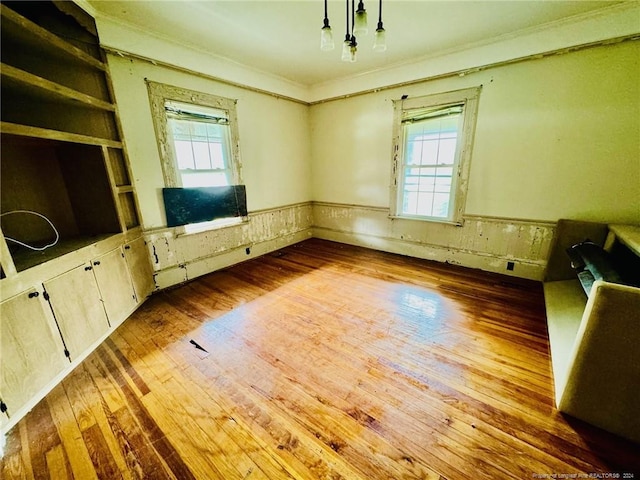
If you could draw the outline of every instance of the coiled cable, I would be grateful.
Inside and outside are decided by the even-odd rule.
[[[41,247],[37,247],[33,246],[12,238],[4,236],[6,241],[10,241],[14,243],[35,251],[42,251],[55,245],[56,245],[60,238],[59,233],[52,222],[45,216],[37,212],[29,210],[14,210],[0,214],[0,218],[1,217],[12,214],[23,213],[35,215],[42,218],[47,221],[55,233],[55,239],[53,242]]]

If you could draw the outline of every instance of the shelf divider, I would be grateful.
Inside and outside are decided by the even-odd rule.
[[[78,134],[43,128],[24,125],[1,121],[0,124],[0,133],[37,138],[89,145],[102,146],[104,145],[113,148],[122,148],[122,142],[85,135]]]
[[[99,70],[106,71],[104,63],[64,40],[28,19],[15,12],[3,4],[0,4],[0,11],[3,21],[9,21],[16,25],[29,34],[37,37],[43,40],[48,47],[53,47],[86,64]]]
[[[37,90],[44,96],[54,99],[62,100],[68,102],[78,102],[90,107],[113,112],[116,110],[113,104],[80,92],[9,65],[1,63],[1,72],[5,85],[8,80],[27,88],[32,88]]]

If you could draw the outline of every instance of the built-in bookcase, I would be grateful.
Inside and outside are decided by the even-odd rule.
[[[1,229],[0,234],[0,349],[0,435],[12,427],[128,317],[155,288],[151,263],[141,229],[128,160],[122,139],[107,66],[100,48],[93,18],[72,2],[17,1],[1,3],[0,56],[1,65],[0,186]],[[33,250],[16,242],[46,249]]]
[[[45,216],[52,222],[61,237],[58,243],[42,252],[33,251],[8,239],[14,239],[33,246],[45,245],[55,239],[55,232],[48,222],[35,214],[13,213],[2,216],[0,244],[2,279],[117,233],[127,232],[139,226],[139,217],[126,154],[122,142],[107,66],[100,48],[93,18],[71,2],[18,2],[1,3],[1,136],[1,212],[32,211]]]

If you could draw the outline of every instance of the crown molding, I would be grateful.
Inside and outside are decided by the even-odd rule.
[[[94,16],[96,22],[101,44],[107,50],[117,53],[154,61],[165,66],[174,66],[183,71],[197,72],[209,78],[238,86],[244,86],[267,93],[304,102],[309,95],[309,87],[282,77],[254,68],[195,46],[177,41],[169,36],[149,32],[133,24],[97,12]]]
[[[97,12],[86,0],[73,0],[95,18],[102,45],[112,53],[124,55],[258,92],[307,104],[311,104],[456,75],[460,75],[505,64],[594,46],[614,41],[628,40],[640,36],[640,1],[627,1],[578,15],[451,49],[447,51],[378,69],[317,84],[306,85],[249,66],[190,44],[179,42],[169,36],[148,32],[135,25]]]
[[[614,39],[628,39],[640,35],[640,2],[632,1],[613,5],[605,8],[504,35],[490,40],[470,44],[435,55],[427,56],[407,62],[392,65],[379,69],[310,86],[310,96],[306,99],[311,104],[370,91],[374,91],[394,86],[450,76],[511,62],[515,60],[525,60],[553,53],[593,46]]]

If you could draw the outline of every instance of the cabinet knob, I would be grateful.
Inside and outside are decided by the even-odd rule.
[[[39,296],[39,292],[35,291],[36,292],[31,292],[28,294],[28,298],[35,298]]]
[[[96,266],[99,265],[100,265],[100,261],[96,261],[92,264]]]
[[[93,269],[92,268],[91,266],[86,266],[85,269],[85,271],[89,271]]]
[[[124,248],[125,250],[129,250],[131,247],[130,245],[125,245]]]

